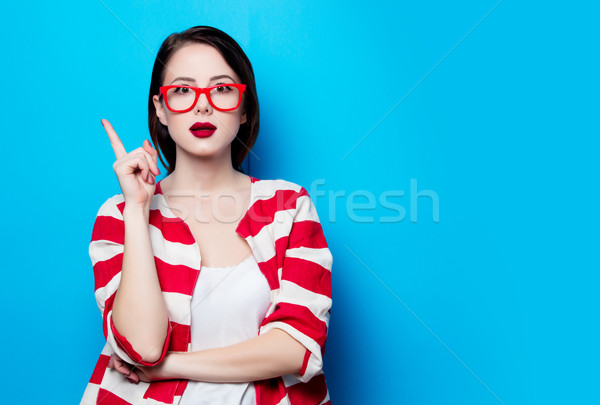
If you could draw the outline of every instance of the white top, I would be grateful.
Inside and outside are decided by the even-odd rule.
[[[260,324],[270,303],[270,289],[265,277],[261,272],[253,254],[235,266],[217,268],[202,266],[191,300],[191,350],[195,351],[232,345],[257,336]],[[219,404],[224,405],[256,405],[254,386],[252,382],[242,383],[208,383],[189,380],[179,405]]]

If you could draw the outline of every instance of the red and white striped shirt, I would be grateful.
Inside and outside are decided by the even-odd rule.
[[[331,306],[331,280],[332,256],[328,248],[314,204],[305,188],[285,180],[261,180],[251,176],[251,202],[235,231],[247,241],[271,290],[271,303],[259,328],[258,335],[276,328],[283,329],[307,348],[301,373],[254,382],[257,405],[280,405],[329,404],[329,396],[322,368],[322,358],[325,346]],[[124,233],[123,211],[125,203],[122,193],[111,197],[100,208],[95,221],[89,251],[95,278],[95,295],[103,320],[103,330],[107,342],[104,347],[82,398],[81,404],[178,404],[187,384],[187,380],[172,380],[133,384],[115,370],[106,366],[113,352],[132,365],[154,365],[162,360],[167,351],[189,352],[191,348],[190,318],[192,293],[201,267],[200,250],[186,223],[168,209],[159,181],[150,206],[149,228],[158,276],[169,316],[168,333],[160,360],[151,364],[144,362],[127,341],[115,328],[112,321],[112,305],[120,282],[123,253]]]

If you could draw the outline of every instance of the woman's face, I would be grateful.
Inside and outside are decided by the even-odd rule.
[[[208,101],[205,94],[201,94],[193,109],[187,112],[181,113],[173,112],[166,108],[164,101],[160,103],[158,95],[152,96],[158,118],[163,125],[167,126],[170,134],[177,146],[178,154],[182,152],[197,156],[211,157],[226,153],[230,156],[230,146],[237,134],[240,124],[246,123],[246,116],[243,112],[244,100],[236,110],[230,111],[220,111],[213,108]],[[215,48],[207,44],[193,43],[184,46],[174,53],[170,59],[165,70],[165,78],[162,85],[185,85],[204,88],[222,83],[240,83],[239,77]],[[196,123],[210,123],[216,127],[215,133],[208,137],[196,137],[189,129]]]

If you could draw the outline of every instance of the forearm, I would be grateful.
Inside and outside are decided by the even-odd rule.
[[[123,335],[140,355],[144,361],[153,362],[159,359],[165,340],[168,328],[168,314],[162,295],[155,264],[148,226],[148,209],[135,206],[130,207],[126,206],[123,213],[125,227],[123,260],[120,284],[114,300],[112,317],[115,328]]]
[[[188,353],[169,353],[161,365],[161,373],[168,378],[175,378],[209,382],[239,382],[256,381],[300,372],[306,351],[305,347],[285,332],[279,329],[274,329],[264,334],[231,346]]]

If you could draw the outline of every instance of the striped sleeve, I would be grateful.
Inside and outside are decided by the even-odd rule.
[[[284,330],[307,348],[301,372],[293,376],[305,383],[322,371],[323,357],[329,321],[330,309],[332,304],[331,281],[332,256],[328,248],[315,207],[306,190],[301,186],[296,203],[296,209],[283,260],[279,290],[274,303],[275,309],[264,321],[260,333],[276,328]]]
[[[134,350],[130,342],[116,330],[112,320],[112,306],[120,283],[124,246],[124,222],[122,214],[122,209],[124,205],[123,195],[117,195],[107,200],[99,209],[93,228],[89,252],[94,271],[95,297],[102,316],[103,324],[103,331],[107,342],[115,353],[129,364],[150,366],[158,364],[163,359],[168,347],[171,330],[170,322],[161,356],[158,361],[151,363],[144,361],[141,355]]]

